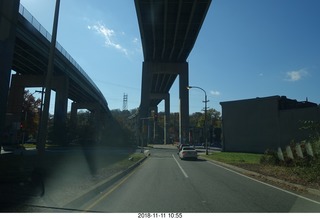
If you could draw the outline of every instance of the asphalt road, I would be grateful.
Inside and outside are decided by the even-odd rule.
[[[196,213],[200,212],[204,213],[247,212],[320,212],[320,203],[251,179],[204,160],[192,161],[185,161],[178,158],[177,149],[152,149],[150,157],[140,166],[112,187],[107,190],[85,204],[81,208],[87,211],[112,212],[116,213],[159,212],[187,212]]]
[[[35,149],[27,149],[23,151],[22,155],[10,152],[0,155],[0,212],[70,212],[62,207],[95,186],[101,180],[106,179],[120,171],[122,167],[115,165],[120,161],[126,158],[129,154],[133,153],[138,149],[130,147],[128,148],[84,147],[52,147],[47,150],[41,165],[39,165],[40,160]]]

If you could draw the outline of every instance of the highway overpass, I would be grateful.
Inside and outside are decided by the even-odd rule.
[[[152,110],[157,112],[157,105],[163,100],[165,100],[165,123],[169,123],[170,109],[170,95],[169,91],[179,74],[180,123],[179,140],[183,142],[187,141],[189,130],[189,96],[187,88],[189,85],[189,71],[187,59],[195,43],[212,0],[135,0],[135,5],[138,19],[143,50],[144,60],[142,67],[142,82],[141,101],[139,110],[140,114],[141,126],[144,126],[144,118],[149,118]],[[145,139],[147,133],[142,133]],[[166,143],[168,137],[165,137],[164,143]],[[144,128],[139,130],[146,130]]]
[[[189,84],[189,69],[187,59],[195,43],[212,0],[162,0],[135,0],[135,4],[142,42],[144,59],[142,66],[142,77],[141,100],[139,110],[140,136],[146,140],[145,118],[150,118],[152,110],[157,112],[157,105],[165,99],[165,106],[166,124],[169,123],[170,107],[170,88],[179,75],[180,116],[179,135],[180,142],[187,142],[189,127],[189,94],[186,88]],[[24,87],[44,87],[45,76],[47,69],[51,35],[19,4],[19,0],[0,0],[1,9],[0,20],[1,24],[0,41],[0,85],[1,89],[0,98],[0,126],[3,131],[5,127],[5,117],[8,112],[13,115],[13,122],[20,122],[21,105]],[[74,116],[77,108],[86,108],[97,114],[110,115],[107,102],[97,87],[81,68],[61,46],[57,44],[54,65],[54,75],[51,88],[56,92],[55,109],[55,128],[60,136],[64,134],[67,111],[68,98],[73,101],[72,114]],[[11,70],[18,72],[11,79]],[[166,128],[164,143],[168,139]]]
[[[15,126],[20,123],[24,89],[28,87],[45,87],[45,77],[47,72],[50,46],[51,36],[33,16],[21,5],[19,0],[1,0],[0,3],[1,12],[0,17],[0,57],[1,62],[0,67],[0,85],[1,89],[0,100],[0,133],[3,133],[5,128]],[[77,109],[87,109],[95,114],[96,122],[102,121],[101,116],[111,116],[107,101],[99,89],[79,65],[58,42],[57,42],[54,63],[52,88],[56,93],[54,116],[54,129],[57,135],[64,140],[67,116],[68,99],[72,101],[72,120],[75,121]],[[12,70],[17,73],[11,77]],[[10,115],[10,122],[8,118],[6,115]]]

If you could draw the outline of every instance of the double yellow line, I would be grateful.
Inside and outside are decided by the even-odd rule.
[[[111,193],[117,189],[129,178],[140,168],[141,168],[142,164],[143,166],[145,162],[143,162],[139,167],[134,170],[124,178],[121,181],[115,185],[109,190],[100,197],[87,207],[83,210],[86,212],[89,211],[103,200],[108,197]]]

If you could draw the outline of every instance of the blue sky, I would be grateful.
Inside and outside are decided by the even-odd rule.
[[[188,59],[189,65],[189,85],[198,86],[206,90],[209,100],[208,107],[221,111],[220,102],[277,95],[283,95],[303,102],[307,97],[310,102],[320,103],[319,89],[320,75],[320,0],[213,0],[195,45]],[[133,109],[140,105],[142,65],[143,57],[139,29],[133,0],[119,0],[115,1],[95,0],[61,0],[60,15],[57,40],[81,66],[96,84],[104,95],[111,109],[122,109],[124,93],[128,95],[128,109]],[[51,33],[52,27],[55,0],[21,0],[21,4]],[[190,97],[190,113],[199,112],[203,109],[204,94],[201,90],[193,89],[189,91]],[[179,112],[178,78],[170,91],[171,97],[171,112]],[[162,102],[159,106],[159,111],[165,111]]]

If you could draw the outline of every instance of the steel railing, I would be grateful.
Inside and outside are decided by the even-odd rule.
[[[50,43],[51,41],[51,35],[33,16],[22,4],[20,4],[19,11],[19,13],[37,29]],[[92,80],[87,74],[81,67],[72,57],[57,41],[56,44],[56,49],[62,53],[79,71],[94,87],[100,94],[103,98],[104,98],[104,97],[100,90]],[[105,99],[104,99],[105,103],[107,103]]]

